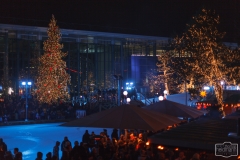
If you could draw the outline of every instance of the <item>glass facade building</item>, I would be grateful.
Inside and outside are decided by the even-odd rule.
[[[148,70],[156,68],[157,55],[162,52],[162,48],[168,43],[168,38],[164,37],[158,37],[137,35],[100,32],[78,30],[62,29],[59,25],[62,36],[61,42],[63,45],[63,51],[69,53],[65,59],[67,66],[66,70],[71,76],[71,85],[69,86],[69,90],[72,96],[79,96],[83,90],[92,91],[96,89],[108,89],[117,87],[117,83],[115,79],[113,79],[113,75],[121,75],[123,78],[122,85],[130,81],[140,88]],[[13,88],[14,92],[19,93],[19,85],[22,80],[34,80],[35,71],[36,65],[35,61],[39,56],[43,54],[43,42],[48,38],[47,33],[47,27],[27,26],[3,24],[0,24],[0,68],[1,84],[4,88],[9,87]]]

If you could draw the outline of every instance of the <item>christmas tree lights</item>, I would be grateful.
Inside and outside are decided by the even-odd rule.
[[[38,75],[36,84],[37,88],[36,92],[37,98],[41,103],[46,103],[50,104],[53,103],[57,103],[60,101],[65,101],[69,98],[68,89],[67,85],[70,83],[70,77],[67,73],[65,69],[66,67],[66,62],[62,60],[67,54],[62,52],[63,45],[59,43],[61,38],[61,36],[59,28],[56,23],[57,22],[54,17],[55,16],[52,16],[47,33],[48,35],[48,39],[43,43],[43,47],[44,53],[40,58],[39,60],[40,64],[38,68]]]

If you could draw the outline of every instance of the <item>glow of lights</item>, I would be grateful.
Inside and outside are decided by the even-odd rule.
[[[14,92],[12,88],[10,86],[8,89],[8,94],[10,95]]]
[[[162,146],[158,146],[158,149],[163,150],[165,148]]]
[[[163,96],[159,96],[158,100],[159,98],[159,101],[163,101],[164,97]]]
[[[178,151],[180,149],[176,148],[175,147],[175,151]]]
[[[200,94],[201,97],[206,97],[207,95],[206,91],[201,91]]]
[[[61,44],[60,43],[61,35],[60,30],[56,23],[57,22],[54,17],[53,15],[51,21],[50,19],[49,27],[47,31],[48,37],[48,39],[44,41],[43,46],[44,54],[40,57],[39,62],[38,75],[36,84],[37,88],[37,91],[35,92],[40,103],[46,103],[50,104],[54,103],[63,102],[69,99],[70,96],[67,91],[68,85],[69,83],[70,85],[70,76],[66,71],[66,62],[62,60],[68,54],[62,52],[63,45]]]
[[[203,90],[204,89],[205,90],[209,90],[211,88],[208,86],[204,86]]]
[[[31,86],[32,84],[32,82],[24,82],[23,80],[22,85],[25,86]]]
[[[221,85],[224,85],[224,81],[221,81]]]
[[[148,142],[146,142],[146,146],[149,146],[151,144]]]
[[[125,96],[127,96],[128,92],[126,91],[124,91],[123,94]]]
[[[127,98],[127,103],[130,103],[131,99],[129,98]]]
[[[165,95],[169,94],[168,93],[167,89],[166,91],[165,89],[163,93],[165,94],[163,95]]]
[[[127,90],[131,90],[133,86],[133,82],[126,82],[126,88]]]

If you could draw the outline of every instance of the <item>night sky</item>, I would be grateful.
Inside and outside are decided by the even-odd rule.
[[[219,16],[220,14],[220,21],[219,30],[227,32],[225,39],[227,41],[235,41],[239,38],[240,32],[240,0],[143,0],[85,0],[60,0],[56,1],[50,0],[21,0],[9,1],[6,0],[0,3],[0,23],[31,25],[47,27],[52,14],[54,14],[60,28],[88,30],[134,34],[157,36],[174,36],[178,33],[184,32],[186,25],[190,21],[192,16],[204,5],[210,9],[214,9]]]

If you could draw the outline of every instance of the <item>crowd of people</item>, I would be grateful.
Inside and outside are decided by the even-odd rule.
[[[81,109],[86,110],[87,113],[90,114],[91,110],[90,111],[88,105],[81,105],[78,103],[73,104],[72,102],[53,104],[39,104],[37,100],[33,98],[32,98],[28,100],[28,105],[27,112],[28,112],[27,116],[29,120],[49,120],[64,119],[68,119],[72,118],[72,119],[76,118],[76,111],[77,109]],[[26,117],[26,99],[22,99],[17,96],[11,96],[3,99],[5,100],[0,102],[0,122],[5,123],[9,121],[20,121],[25,119]]]
[[[155,146],[151,146],[146,143],[147,141],[148,133],[143,131],[131,130],[124,130],[118,131],[117,129],[113,129],[111,135],[108,135],[107,130],[104,129],[98,136],[93,132],[86,130],[82,137],[82,141],[74,141],[73,145],[66,135],[62,142],[58,141],[57,140],[52,150],[47,153],[46,158],[42,152],[37,152],[35,160],[99,160],[205,160],[210,159],[212,155],[203,151],[199,152],[194,151],[185,149],[186,150],[174,150],[172,147],[161,149]],[[2,137],[0,140],[0,160],[22,160],[23,155],[18,148],[14,148],[13,154],[7,148],[6,142],[4,144]]]

